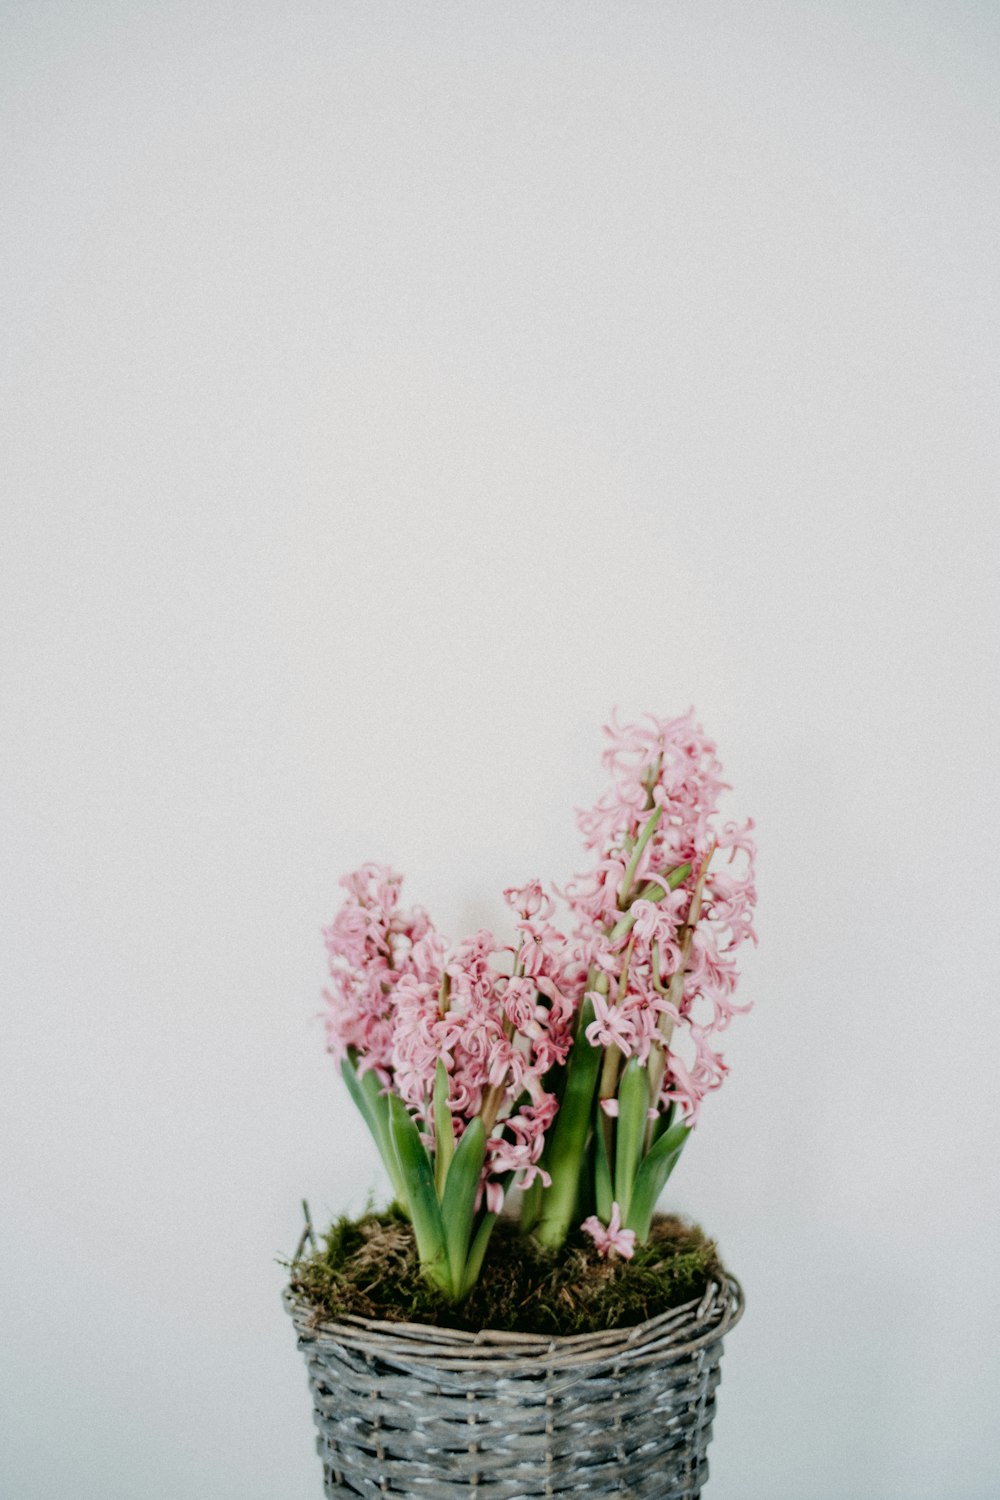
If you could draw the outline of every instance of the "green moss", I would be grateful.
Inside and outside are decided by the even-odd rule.
[[[656,1218],[648,1243],[637,1247],[632,1261],[600,1259],[584,1236],[577,1234],[559,1252],[548,1252],[503,1220],[497,1222],[480,1282],[463,1304],[453,1307],[422,1279],[410,1224],[397,1208],[384,1213],[368,1213],[358,1220],[340,1219],[331,1226],[322,1248],[291,1265],[291,1286],[313,1304],[319,1317],[354,1315],[383,1320],[425,1323],[473,1331],[481,1328],[558,1335],[632,1326],[699,1295],[712,1278],[723,1274],[715,1246],[699,1228],[672,1217]]]

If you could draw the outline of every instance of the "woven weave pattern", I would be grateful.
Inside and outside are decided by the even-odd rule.
[[[444,1329],[350,1318],[338,1323],[317,1323],[308,1306],[285,1294],[306,1357],[327,1496],[418,1496],[433,1500],[533,1500],[538,1497],[626,1495],[639,1500],[697,1500],[708,1473],[706,1454],[714,1414],[723,1336],[742,1315],[743,1301],[738,1282],[712,1283],[702,1298],[631,1329],[559,1338],[485,1332],[475,1335]]]

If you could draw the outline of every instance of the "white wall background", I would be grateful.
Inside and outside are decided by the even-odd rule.
[[[322,925],[335,908],[338,875],[367,856],[394,861],[446,930],[502,918],[502,885],[579,865],[571,810],[600,789],[598,726],[609,709],[700,712],[760,833],[761,945],[744,978],[758,1009],[730,1033],[731,1074],[671,1186],[671,1202],[705,1222],[748,1287],[749,1313],[729,1344],[713,1459],[712,1500],[986,1500],[1000,1485],[997,1155],[997,473],[1000,11],[989,3],[799,3],[44,3],[0,5],[2,28],[3,934],[1,1495],[18,1500],[311,1500],[320,1490],[303,1369],[278,1297],[304,1194],[328,1216],[382,1187],[375,1157],[321,1047]]]

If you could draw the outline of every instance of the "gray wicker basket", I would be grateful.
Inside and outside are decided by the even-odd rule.
[[[714,1414],[723,1336],[741,1317],[744,1302],[738,1282],[711,1283],[703,1297],[630,1329],[554,1338],[484,1331],[474,1335],[447,1329],[349,1318],[337,1323],[319,1321],[311,1307],[286,1290],[285,1296],[307,1363],[327,1496],[406,1496],[442,1500],[530,1500],[534,1497],[627,1495],[639,1500],[697,1500],[708,1473],[706,1453]]]

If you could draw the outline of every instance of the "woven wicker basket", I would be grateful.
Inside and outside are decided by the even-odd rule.
[[[320,1322],[307,1304],[284,1293],[306,1358],[327,1496],[419,1496],[434,1500],[531,1500],[536,1497],[628,1495],[638,1500],[697,1500],[708,1473],[706,1453],[714,1414],[723,1336],[740,1319],[744,1303],[738,1282],[711,1283],[703,1297],[630,1329],[554,1338],[484,1331],[474,1335],[447,1329],[346,1318],[340,1323]]]

